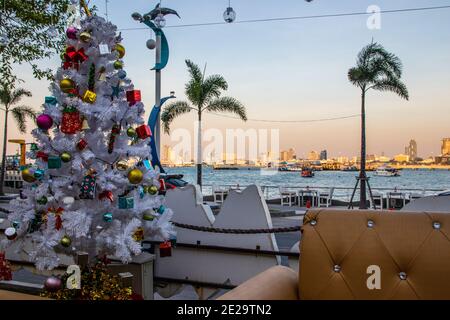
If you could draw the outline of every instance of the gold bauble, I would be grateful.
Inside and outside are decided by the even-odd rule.
[[[75,82],[73,80],[65,78],[60,81],[60,88],[64,93],[68,93],[75,88]]]
[[[32,183],[36,181],[36,178],[34,177],[34,173],[31,172],[29,168],[25,168],[27,169],[22,170],[22,179],[27,182],[30,183]]]
[[[143,179],[143,175],[142,171],[136,168],[134,169],[132,169],[128,174],[128,179],[130,183],[135,184],[139,184]]]
[[[86,43],[91,41],[91,34],[88,32],[82,32],[80,35],[80,40]]]
[[[115,49],[119,54],[119,58],[123,58],[125,54],[125,49],[123,45],[121,44],[116,44]]]
[[[60,241],[60,243],[62,246],[67,248],[68,247],[71,245],[71,240],[66,234]]]
[[[128,169],[128,165],[126,161],[125,160],[121,160],[117,162],[116,166],[119,171],[124,171]]]
[[[150,210],[145,210],[142,215],[142,219],[146,221],[153,221],[155,218],[155,214],[153,210],[149,209]]]
[[[150,186],[148,189],[148,193],[152,195],[154,195],[158,193],[158,188],[154,185]]]
[[[71,154],[67,152],[63,152],[60,156],[60,157],[62,161],[67,163],[67,162],[71,161],[72,156],[71,155]]]
[[[128,137],[135,137],[136,135],[136,131],[133,127],[129,127],[127,130],[127,133]]]
[[[133,233],[132,236],[134,240],[134,241],[138,242],[143,240],[144,238],[144,229],[142,227],[138,227]]]
[[[122,69],[123,67],[123,63],[120,61],[118,60],[114,62],[114,68],[117,69]]]

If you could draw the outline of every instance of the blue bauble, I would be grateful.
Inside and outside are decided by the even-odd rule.
[[[45,172],[43,171],[45,170],[40,169],[36,169],[34,173],[34,177],[38,179],[41,179],[43,176]]]
[[[103,215],[103,220],[106,222],[112,222],[113,218],[113,216],[111,212],[108,212]]]
[[[159,214],[163,214],[165,210],[165,206],[161,205],[158,209],[157,211]]]
[[[13,221],[12,223],[12,227],[15,227],[13,228],[18,229],[20,226],[20,222],[18,221]]]
[[[118,71],[118,76],[121,80],[122,79],[126,78],[127,74],[126,71],[125,71],[122,69]]]

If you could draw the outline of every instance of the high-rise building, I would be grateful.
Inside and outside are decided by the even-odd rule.
[[[410,140],[409,144],[406,148],[405,146],[405,154],[409,156],[409,160],[411,161],[415,161],[417,158],[417,153],[418,155],[417,148],[417,144],[415,140],[413,139],[411,140]]]
[[[290,148],[290,149],[286,151],[284,150],[280,152],[280,161],[288,161],[295,160],[296,158],[295,150],[292,148]]]
[[[308,154],[308,160],[315,161],[320,160],[320,156],[318,152],[314,151],[310,151]]]
[[[450,155],[450,138],[445,138],[442,140],[441,155]]]
[[[320,160],[326,160],[328,159],[327,154],[327,150],[322,150],[320,153]]]

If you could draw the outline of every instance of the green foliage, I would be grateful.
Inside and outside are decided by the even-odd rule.
[[[205,78],[205,74],[200,70],[199,66],[189,60],[185,60],[187,66],[190,78],[185,87],[185,93],[188,99],[194,107],[187,102],[179,101],[169,104],[165,109],[161,116],[165,133],[169,133],[170,126],[174,119],[180,115],[187,113],[194,109],[199,115],[199,120],[201,120],[201,115],[203,111],[210,112],[224,112],[233,113],[239,116],[243,121],[247,120],[245,108],[237,99],[229,97],[221,97],[222,91],[228,90],[228,85],[225,79],[220,75],[212,75]]]
[[[0,85],[13,86],[16,82],[22,80],[14,73],[13,64],[29,64],[32,68],[34,76],[39,79],[47,78],[51,80],[52,74],[50,69],[43,70],[36,63],[37,60],[49,58],[55,53],[60,52],[64,44],[63,39],[69,16],[68,9],[70,2],[69,0],[6,0],[2,5],[2,22],[0,25],[0,35],[6,35],[9,41],[7,45],[0,48]],[[57,39],[48,30],[52,25],[58,33]]]
[[[88,86],[89,90],[94,92],[95,88],[95,78],[96,68],[94,63],[92,63],[90,67],[89,74],[88,82]]]

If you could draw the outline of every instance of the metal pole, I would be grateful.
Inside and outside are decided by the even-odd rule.
[[[160,107],[161,103],[161,70],[157,69],[155,71],[155,106]],[[160,114],[159,112],[155,127],[155,131],[154,134],[157,153],[160,156]],[[161,61],[161,36],[160,32],[156,32],[156,64],[158,65]]]

